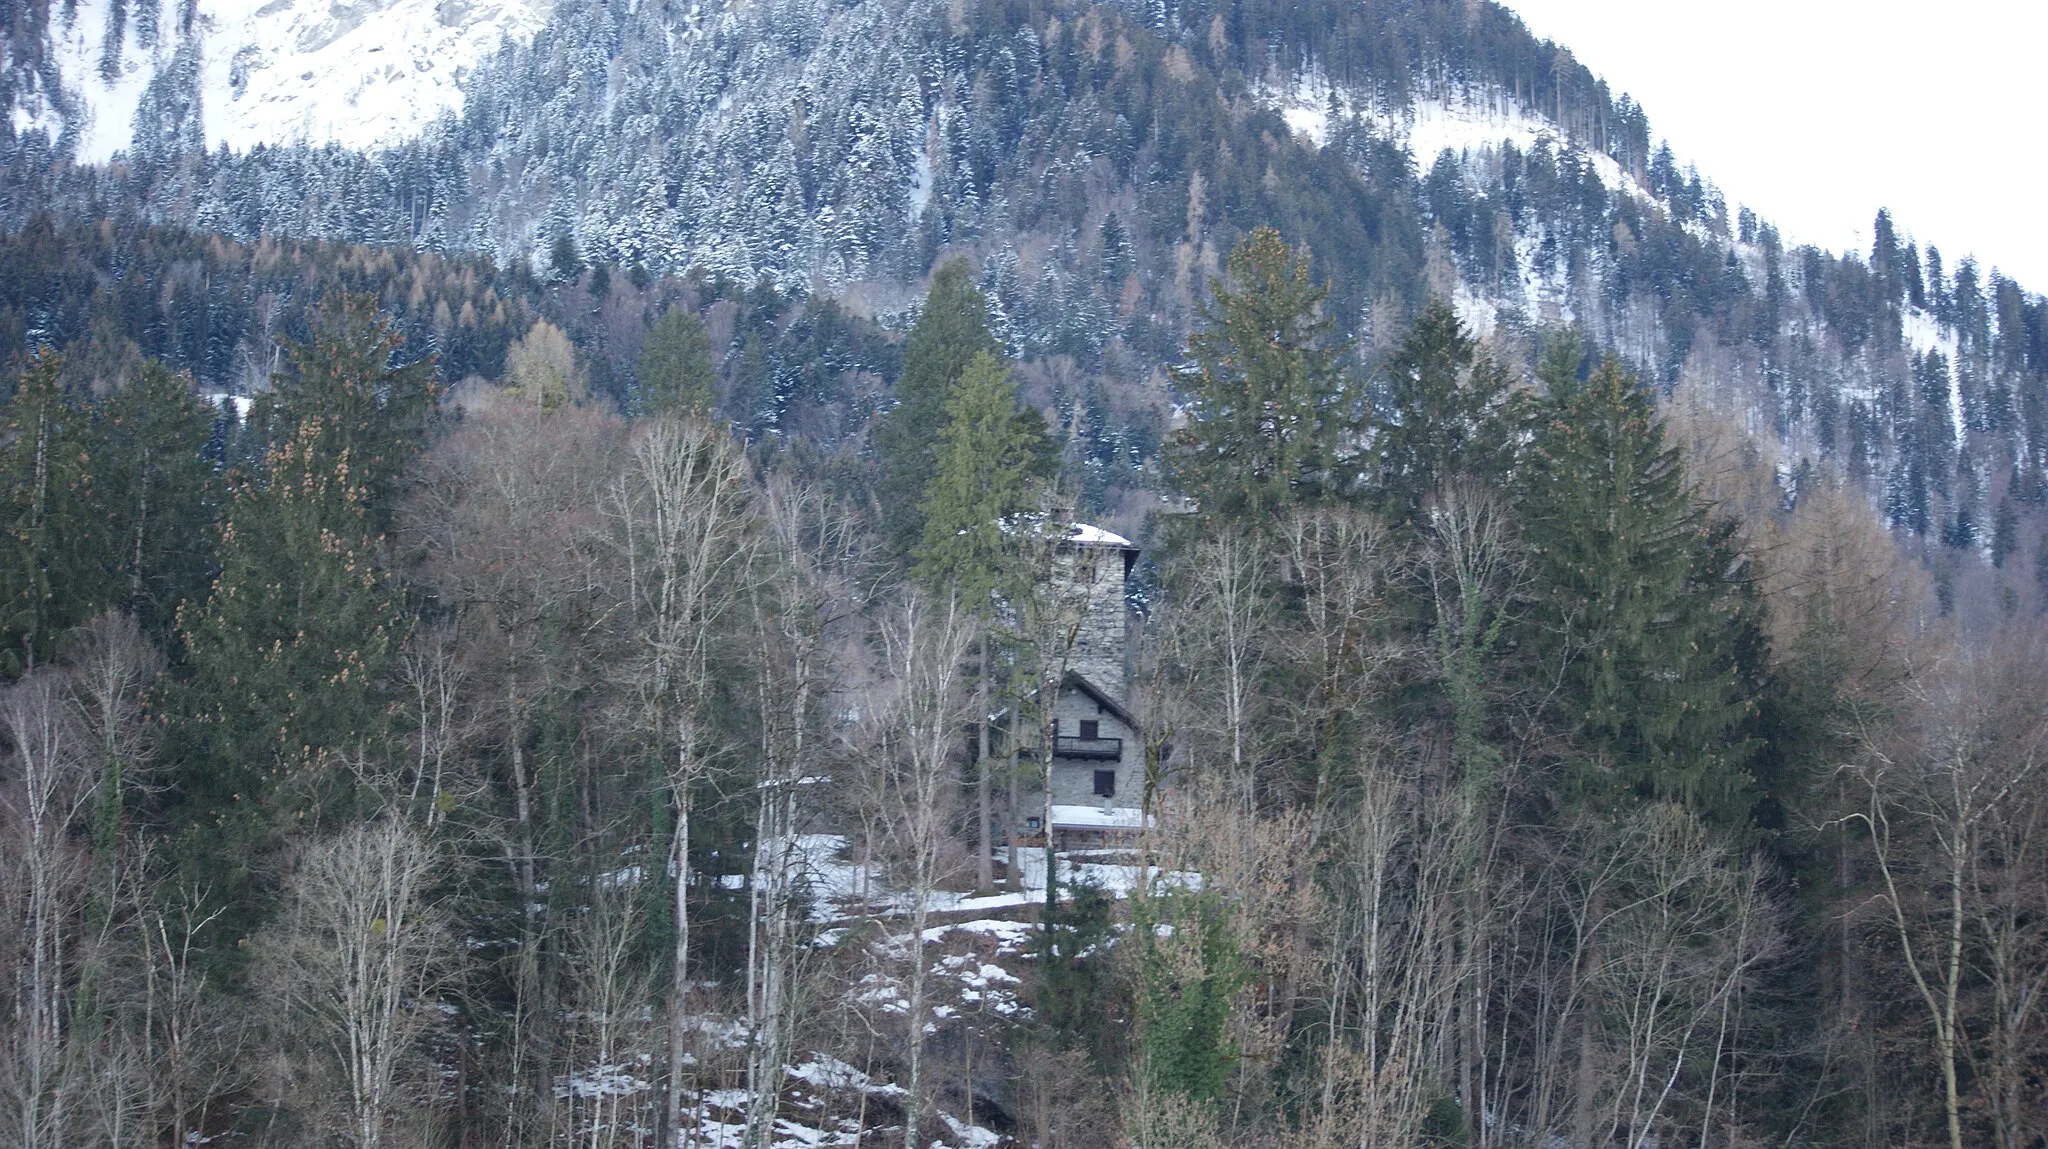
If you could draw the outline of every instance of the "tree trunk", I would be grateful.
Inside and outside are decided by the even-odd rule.
[[[687,1002],[689,983],[688,867],[691,811],[686,775],[676,786],[677,821],[670,862],[674,872],[674,905],[675,934],[671,965],[671,986],[668,1006],[667,1125],[671,1137],[681,1146],[691,1145],[694,1126],[685,1124],[683,1109],[683,1071],[689,1043]]]
[[[978,832],[977,839],[977,892],[984,895],[993,891],[992,857],[993,853],[991,802],[989,709],[990,705],[990,641],[985,628],[980,640],[980,657],[975,722],[977,733],[976,771]]]

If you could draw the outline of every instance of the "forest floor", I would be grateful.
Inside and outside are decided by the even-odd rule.
[[[900,1138],[906,1092],[902,1082],[909,1029],[910,893],[889,882],[880,864],[855,859],[843,834],[808,834],[792,840],[788,855],[810,893],[811,922],[819,931],[796,973],[804,1000],[774,1124],[773,1149],[848,1147]],[[926,1136],[931,1149],[992,1149],[1010,1142],[1018,1099],[1009,1095],[1012,1026],[1033,1016],[1027,995],[1045,892],[1046,857],[1042,847],[1019,852],[1019,889],[976,895],[971,874],[929,894],[923,939],[925,1079],[929,1103]],[[744,1139],[748,1101],[744,1068],[749,1037],[744,1006],[735,1000],[702,1016],[694,1126],[684,1137],[685,1149],[739,1149]],[[625,1065],[596,1065],[563,1081],[556,1092],[593,1111],[592,1121],[637,1125],[631,1113],[653,1103],[652,1054],[642,1052]],[[1086,883],[1122,899],[1138,886],[1143,871],[1127,848],[1057,851],[1061,884]],[[997,851],[998,884],[1007,884],[1006,851]]]

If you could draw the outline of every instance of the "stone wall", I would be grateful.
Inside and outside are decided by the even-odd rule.
[[[1078,737],[1082,720],[1097,721],[1099,737],[1122,739],[1124,753],[1119,761],[1053,759],[1051,778],[1051,799],[1054,804],[1100,806],[1104,800],[1093,792],[1094,773],[1098,770],[1114,770],[1117,776],[1116,792],[1110,803],[1120,807],[1137,807],[1142,796],[1143,756],[1136,732],[1082,691],[1071,687],[1061,692],[1055,711],[1059,736]]]

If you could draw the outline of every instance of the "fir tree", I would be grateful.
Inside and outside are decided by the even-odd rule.
[[[1358,421],[1340,367],[1345,350],[1322,306],[1329,289],[1311,280],[1307,250],[1290,251],[1273,228],[1259,228],[1233,251],[1228,262],[1229,282],[1212,282],[1213,300],[1203,308],[1204,328],[1188,339],[1194,368],[1174,371],[1175,382],[1191,399],[1190,421],[1172,439],[1168,456],[1173,479],[1205,514],[1256,521],[1341,484],[1340,452]]]
[[[1613,357],[1606,358],[1586,381],[1577,379],[1577,343],[1566,337],[1547,350],[1539,374],[1548,389],[1523,473],[1520,508],[1532,549],[1533,595],[1528,617],[1541,634],[1532,646],[1561,652],[1564,720],[1579,745],[1576,788],[1582,800],[1612,813],[1637,800],[1678,800],[1726,823],[1742,816],[1752,746],[1744,730],[1753,705],[1740,661],[1760,645],[1753,610],[1746,609],[1729,530],[1716,526],[1687,490],[1676,448],[1668,445],[1651,399]]]
[[[987,300],[972,282],[972,270],[964,260],[953,260],[939,270],[918,321],[909,336],[895,390],[896,404],[877,428],[876,441],[881,469],[878,490],[886,536],[900,553],[909,554],[924,535],[922,504],[937,466],[936,446],[946,421],[947,402],[968,365],[980,354],[1001,354],[989,331]]]
[[[691,307],[675,306],[664,312],[651,331],[638,363],[637,371],[643,406],[648,413],[678,412],[700,414],[709,411],[715,401],[717,378],[710,339],[699,316]]]

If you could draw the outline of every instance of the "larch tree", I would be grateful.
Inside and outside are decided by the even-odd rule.
[[[507,351],[505,384],[532,404],[544,409],[579,403],[587,396],[589,375],[578,361],[574,347],[564,332],[545,320],[537,320],[531,329]]]

